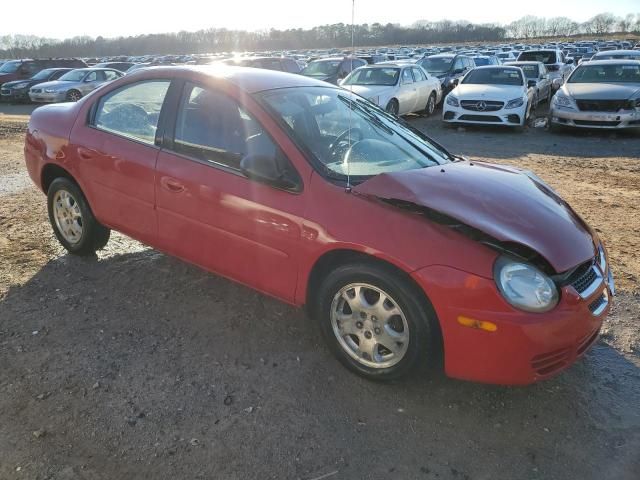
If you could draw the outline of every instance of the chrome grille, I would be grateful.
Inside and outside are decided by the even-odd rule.
[[[474,100],[460,100],[461,107],[467,110],[482,112],[486,112],[497,111],[503,108],[505,102],[496,101]]]
[[[599,316],[606,308],[609,302],[608,295],[605,289],[600,296],[589,305],[589,309],[594,316]]]
[[[10,90],[8,89],[2,89],[1,91],[0,89],[0,94],[3,95],[10,95]]]
[[[592,265],[586,272],[572,283],[572,285],[577,292],[581,294],[597,279],[597,274]]]
[[[633,108],[629,100],[577,100],[576,102],[579,110],[584,111],[612,112],[616,112],[621,109],[626,108]]]

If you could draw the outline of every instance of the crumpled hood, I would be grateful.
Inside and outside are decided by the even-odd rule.
[[[637,94],[640,94],[640,85],[636,83],[623,84],[621,83],[574,83],[576,84],[566,83],[563,87],[569,95],[578,100],[626,100],[632,98]]]
[[[464,161],[416,170],[380,174],[354,187],[353,192],[386,200],[398,200],[424,207],[453,218],[502,242],[513,242],[529,247],[545,258],[557,273],[566,271],[594,257],[595,251],[593,236],[589,228],[567,203],[532,173],[514,168],[486,163]]]

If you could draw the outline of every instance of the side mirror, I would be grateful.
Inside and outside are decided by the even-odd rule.
[[[461,68],[457,69],[456,69],[451,73],[458,75],[456,74],[460,74],[464,72],[465,70]]]
[[[554,78],[556,79],[553,79],[552,84],[553,88],[556,89],[560,88],[562,85],[562,79],[558,78]]]
[[[529,88],[535,88],[537,85],[537,81],[535,80],[528,80],[527,84]]]
[[[280,167],[276,158],[265,155],[257,155],[249,154],[241,159],[240,166],[240,170],[247,178],[279,188],[294,190],[298,190],[299,186],[299,182],[288,172]]]

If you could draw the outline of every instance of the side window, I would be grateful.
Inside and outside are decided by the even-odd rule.
[[[50,78],[51,81],[56,80],[66,73],[68,72],[65,70],[60,70],[55,72],[54,72],[52,76]]]
[[[475,64],[471,58],[465,58],[467,68],[469,68],[470,69],[475,67]]]
[[[425,75],[424,74],[421,69],[417,68],[412,68],[414,78],[419,82],[420,81],[425,81],[426,79]]]
[[[174,139],[174,150],[194,158],[234,169],[239,170],[241,159],[248,154],[272,157],[276,156],[276,147],[270,138],[257,121],[233,100],[224,94],[187,83],[184,90],[177,115]]]
[[[42,70],[42,66],[39,64],[35,62],[26,62],[24,65],[24,70],[26,74],[31,75],[32,75]]]
[[[463,57],[459,57],[457,58],[456,58],[453,69],[456,70],[460,70],[464,69]]]
[[[170,84],[169,80],[149,80],[125,86],[106,95],[100,99],[93,124],[96,128],[135,139],[152,146],[155,142],[155,137],[161,108]]]
[[[411,74],[410,68],[406,68],[402,70],[402,83],[405,84],[410,84],[414,82],[413,78]]]
[[[290,59],[284,59],[283,62],[284,66],[283,70],[292,73],[299,73],[300,71],[298,65],[294,60]]]
[[[114,71],[108,70],[110,71],[105,71],[104,74],[107,81],[115,80],[115,79],[119,78],[119,75]]]
[[[94,72],[90,72],[84,79],[85,82],[93,82],[97,80],[98,78],[97,71],[92,71]]]

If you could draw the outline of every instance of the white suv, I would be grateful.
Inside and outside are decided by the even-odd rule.
[[[553,82],[556,78],[560,79],[562,85],[572,72],[574,68],[572,59],[567,60],[562,52],[562,51],[554,49],[543,49],[541,50],[531,50],[522,52],[518,57],[517,61],[532,61],[544,63],[549,74],[549,77],[552,81],[555,89],[559,88],[558,82]]]

